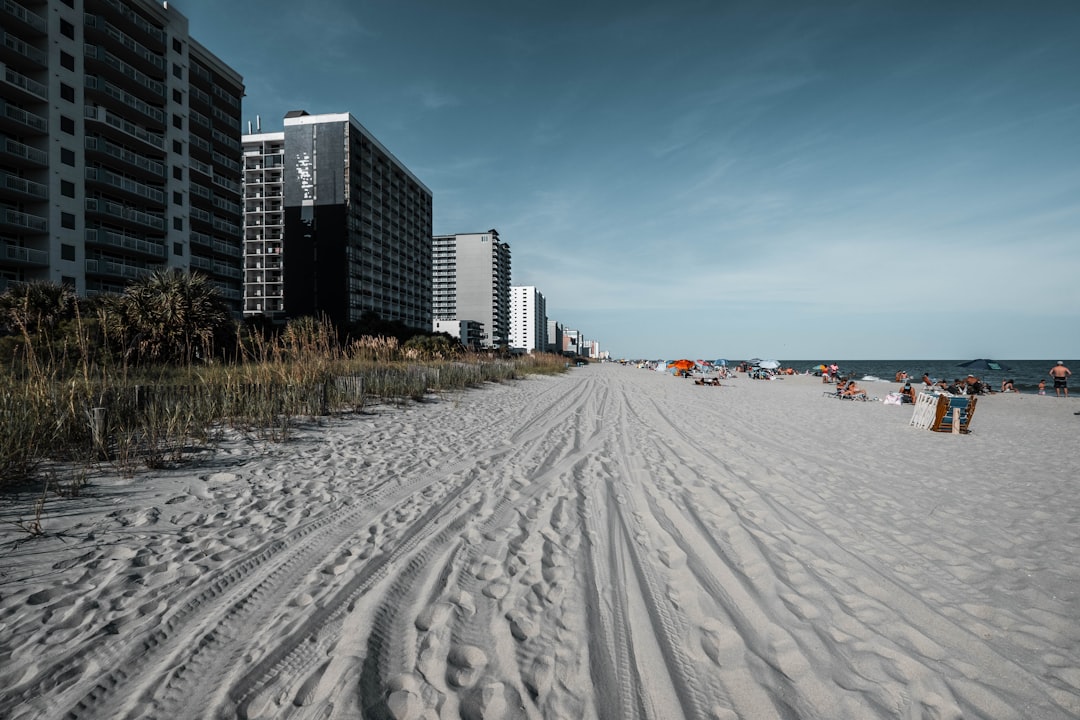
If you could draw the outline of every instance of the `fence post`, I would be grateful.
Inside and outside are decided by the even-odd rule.
[[[952,434],[960,434],[960,420],[961,414],[959,408],[953,408],[952,413],[952,429],[951,427]]]
[[[92,429],[93,443],[99,457],[103,458],[107,457],[106,441],[106,427],[105,422],[106,408],[102,407],[94,407],[92,410]]]

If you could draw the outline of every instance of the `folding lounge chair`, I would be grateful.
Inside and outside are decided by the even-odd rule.
[[[919,429],[927,429],[932,426],[936,418],[938,396],[925,392],[919,392],[916,398],[915,405],[910,425]]]
[[[959,410],[959,432],[966,435],[969,431],[969,424],[974,413],[977,398],[970,396],[947,396],[943,395],[938,398],[934,421],[930,428],[937,432],[944,432],[949,433],[953,432],[953,410]]]

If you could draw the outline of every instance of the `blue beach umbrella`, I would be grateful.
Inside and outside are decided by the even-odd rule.
[[[988,371],[996,371],[1009,372],[1011,368],[999,362],[987,359],[976,359],[957,365],[960,367],[968,369]]]

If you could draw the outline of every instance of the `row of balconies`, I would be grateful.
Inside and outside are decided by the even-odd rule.
[[[157,161],[138,154],[124,147],[117,145],[102,137],[94,135],[89,135],[84,138],[84,145],[87,151],[99,153],[109,156],[151,176],[157,180],[164,180],[165,172],[165,167],[163,163]]]
[[[124,118],[109,112],[105,108],[98,106],[85,106],[84,111],[84,117],[91,120],[101,122],[145,143],[150,145],[159,151],[164,152],[165,144],[164,135],[150,131],[135,125]]]
[[[165,219],[161,216],[144,212],[122,204],[101,198],[86,198],[85,205],[87,212],[101,215],[111,219],[123,220],[152,228],[160,233],[165,231]]]
[[[99,31],[132,54],[137,62],[145,63],[157,69],[160,74],[159,79],[163,80],[165,72],[165,61],[163,55],[153,51],[124,32],[117,28],[102,17],[87,13],[84,16],[84,24],[87,29]]]
[[[85,176],[88,181],[99,182],[145,199],[162,206],[165,201],[165,195],[162,190],[125,176],[120,175],[102,167],[86,167]]]
[[[281,270],[282,264],[280,255],[253,255],[246,251],[245,256],[245,268],[249,270]]]
[[[149,256],[160,260],[167,257],[164,242],[153,242],[142,237],[136,236],[105,228],[86,228],[85,233],[85,239],[88,245],[97,244],[110,246]]]
[[[165,97],[165,84],[152,78],[102,47],[91,44],[84,44],[84,58],[92,64],[96,62],[105,65],[118,73],[117,78],[124,78],[133,89],[148,91],[163,102]]]
[[[132,28],[136,29],[153,41],[164,50],[165,36],[165,31],[151,24],[140,15],[132,10],[123,0],[102,0],[112,8],[118,16]]]
[[[158,126],[164,126],[165,120],[164,112],[159,108],[149,105],[138,97],[117,86],[101,77],[96,75],[86,74],[84,78],[85,87],[92,91],[99,91],[105,95],[118,101],[153,120]]]

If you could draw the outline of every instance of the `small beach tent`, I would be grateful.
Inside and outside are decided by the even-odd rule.
[[[969,369],[988,371],[997,371],[1008,372],[1011,368],[996,361],[985,359],[975,359],[958,365],[958,367]]]

